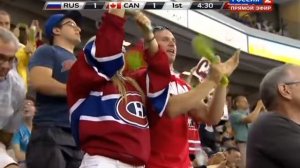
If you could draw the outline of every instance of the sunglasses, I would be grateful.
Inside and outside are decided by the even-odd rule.
[[[153,33],[164,30],[168,30],[171,31],[168,27],[164,26],[157,26],[153,27]]]

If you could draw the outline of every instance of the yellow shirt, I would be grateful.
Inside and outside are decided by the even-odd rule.
[[[28,88],[28,80],[29,82],[28,75],[28,67],[30,58],[30,54],[29,54],[25,51],[25,47],[20,47],[16,54],[17,59],[18,61],[17,66],[17,70],[19,74],[23,80],[25,84],[26,88]]]

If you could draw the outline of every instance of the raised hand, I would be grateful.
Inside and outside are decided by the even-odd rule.
[[[214,83],[219,83],[221,79],[224,75],[224,65],[222,63],[219,63],[215,64],[211,64],[210,71],[208,75],[207,79],[216,82]]]
[[[141,29],[143,32],[144,37],[146,41],[149,40],[154,37],[153,32],[152,34],[151,24],[151,20],[143,13],[139,11],[136,11],[134,14],[134,18],[136,21],[138,25]]]
[[[238,67],[240,54],[240,50],[237,50],[226,62],[222,63],[223,67],[223,72],[226,76],[230,76],[234,70]]]
[[[35,51],[36,47],[35,43],[34,43],[30,41],[28,41],[25,47],[26,48],[24,48],[26,53],[31,54]]]
[[[263,100],[259,100],[256,105],[258,107],[262,110],[260,111],[265,111],[266,109],[262,101]]]
[[[155,40],[154,35],[151,28],[151,22],[149,18],[143,13],[139,11],[135,11],[137,12],[131,13],[136,21],[138,25],[141,29],[142,30],[145,42],[145,46],[146,50],[148,47],[150,56],[156,55],[154,54],[158,52],[158,50],[159,50],[157,41]]]

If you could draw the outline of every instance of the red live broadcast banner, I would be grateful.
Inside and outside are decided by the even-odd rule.
[[[228,5],[228,9],[231,11],[236,12],[240,12],[244,11],[245,13],[245,11],[250,12],[272,12],[273,10],[273,5],[249,5],[245,4],[239,5],[230,5],[232,4]]]
[[[237,12],[272,12],[273,10],[273,8],[274,0],[263,0],[261,4],[251,4],[250,1],[252,0],[235,0],[237,2],[233,3],[227,2],[224,7],[225,9],[229,9],[230,11]],[[244,3],[239,3],[239,2],[243,2]],[[247,3],[249,1],[248,5]]]

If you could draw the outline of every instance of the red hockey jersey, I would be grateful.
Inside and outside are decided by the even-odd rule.
[[[149,120],[150,125],[151,145],[151,155],[149,161],[147,165],[148,168],[189,168],[191,165],[189,157],[189,145],[188,140],[189,136],[188,131],[188,115],[182,115],[172,119],[165,115],[160,119],[155,115],[155,112],[151,111],[150,114],[151,116]],[[169,85],[171,95],[175,95],[182,94],[189,91],[190,89],[189,85],[183,80],[178,77],[180,76],[173,74]]]
[[[189,154],[194,154],[194,155],[201,150],[201,144],[199,132],[199,126],[193,119],[189,117],[188,120],[188,136],[189,150]]]
[[[84,49],[84,53],[80,55],[77,61],[72,67],[67,85],[68,102],[70,106],[70,114],[72,133],[76,141],[80,146],[83,151],[91,155],[99,155],[109,157],[133,165],[144,165],[148,160],[150,153],[150,143],[148,117],[146,108],[153,108],[158,112],[157,116],[162,116],[168,100],[169,93],[168,84],[171,76],[169,68],[167,55],[161,50],[153,56],[148,56],[146,50],[145,52],[148,68],[139,71],[131,76],[141,87],[146,95],[147,100],[146,107],[142,100],[142,95],[129,83],[125,82],[127,101],[121,96],[116,86],[113,85],[111,78],[123,67],[124,63],[123,55],[121,51],[124,37],[124,26],[125,20],[119,17],[107,13],[103,18],[101,26],[96,35],[96,39],[87,43]]]

